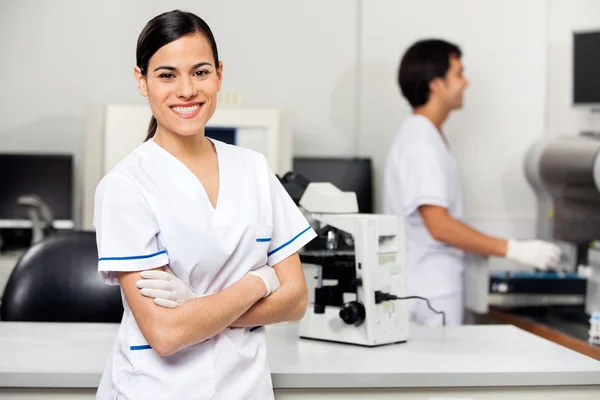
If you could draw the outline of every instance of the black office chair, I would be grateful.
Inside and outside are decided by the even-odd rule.
[[[104,285],[98,274],[98,261],[95,232],[71,231],[52,235],[28,249],[18,262],[7,283],[0,307],[0,321],[52,322],[120,322],[123,314],[123,307],[119,287]]]

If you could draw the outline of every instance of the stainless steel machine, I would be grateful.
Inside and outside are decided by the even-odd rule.
[[[537,234],[540,239],[559,240],[585,246],[592,241],[600,238],[600,136],[583,134],[578,136],[565,136],[543,139],[534,144],[527,154],[525,161],[525,174],[535,192],[538,200]]]
[[[538,201],[537,220],[537,236],[542,239],[556,241],[563,247],[565,255],[554,279],[536,282],[536,288],[542,288],[551,294],[564,297],[579,298],[581,303],[585,298],[587,312],[600,309],[600,275],[598,271],[600,267],[597,245],[593,245],[600,237],[600,135],[583,133],[577,136],[565,136],[544,138],[533,145],[525,159],[525,172],[528,180],[535,192]]]

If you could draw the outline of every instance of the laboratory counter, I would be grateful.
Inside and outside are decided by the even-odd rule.
[[[276,399],[424,399],[453,396],[468,399],[505,399],[515,395],[527,400],[598,399],[600,392],[600,362],[509,325],[482,325],[436,328],[412,326],[409,340],[405,343],[370,348],[298,338],[296,323],[267,326],[268,351]],[[85,324],[0,322],[0,399],[64,399],[92,399],[118,328],[117,324]]]
[[[584,306],[555,306],[553,307],[545,307],[515,308],[507,309],[491,307],[487,315],[477,320],[478,323],[502,324],[510,324],[541,337],[600,361],[600,346],[588,343],[590,326],[589,318],[584,311]]]

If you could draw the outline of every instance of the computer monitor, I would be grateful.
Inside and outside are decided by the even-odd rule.
[[[265,155],[271,167],[280,169],[286,165],[285,161],[282,163],[280,159],[284,152],[277,151],[273,152],[270,148],[272,145],[265,129],[261,127],[256,128],[250,127],[232,125],[217,126],[207,125],[204,132],[205,136],[212,138],[231,145],[239,146],[255,150]],[[291,156],[287,166],[289,171],[292,161]]]
[[[573,104],[577,106],[600,106],[600,31],[589,31],[587,32],[575,32],[573,36]]]
[[[27,228],[31,226],[26,210],[17,204],[17,200],[20,196],[35,195],[41,198],[49,207],[55,220],[55,227],[61,229],[70,229],[74,226],[73,215],[73,157],[69,155],[13,154],[0,154],[0,228]]]
[[[294,157],[293,162],[293,172],[304,177],[311,182],[330,182],[342,191],[351,191],[356,193],[359,210],[360,213],[373,213],[373,191],[372,164],[370,158],[312,157]]]
[[[205,136],[228,144],[234,145],[238,145],[237,129],[232,127],[231,128],[207,127],[205,129]]]

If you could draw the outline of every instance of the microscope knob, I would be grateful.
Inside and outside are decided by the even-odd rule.
[[[365,309],[363,305],[357,301],[353,301],[348,303],[340,310],[339,315],[344,322],[351,325],[360,325],[364,321],[365,317]]]

